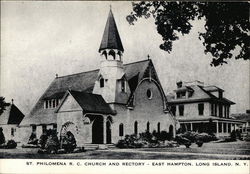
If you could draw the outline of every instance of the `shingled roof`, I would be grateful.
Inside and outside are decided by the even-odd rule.
[[[21,125],[40,124],[56,124],[56,118],[55,109],[44,109],[44,101],[50,99],[54,99],[56,98],[61,99],[67,90],[79,91],[81,92],[92,93],[95,83],[98,77],[99,69],[94,70],[60,77],[55,78],[33,108],[29,115],[21,122]],[[129,83],[130,88],[132,86],[131,92],[133,92],[138,84],[138,82],[142,79],[147,68],[151,60],[145,60],[126,64],[124,66],[124,70]]]
[[[14,104],[10,104],[10,105],[6,107],[4,111],[0,116],[0,125],[15,124],[19,125],[22,120],[23,120],[24,116],[24,115]]]
[[[124,51],[123,47],[118,31],[114,18],[111,8],[110,10],[106,24],[102,39],[99,50],[99,53],[101,50],[108,49],[117,49],[121,51]]]
[[[89,93],[76,91],[70,90],[69,89],[68,94],[69,94],[73,97],[83,110],[84,113],[95,113],[110,114],[114,115],[115,113],[105,101],[101,95]],[[59,108],[63,105],[63,100],[61,104],[58,108],[56,112],[58,112]]]
[[[192,89],[193,93],[189,98],[184,98],[172,99],[169,101],[167,102],[170,104],[178,104],[187,103],[204,102],[211,102],[209,101],[215,102],[232,105],[232,104],[236,104],[235,103],[226,98],[220,98],[214,95],[209,91],[211,90],[205,90],[207,89],[211,89],[203,86],[197,85],[194,85],[190,86],[186,86],[181,88],[183,89],[187,88]],[[176,92],[180,90],[175,90]],[[217,88],[221,90],[223,89]]]

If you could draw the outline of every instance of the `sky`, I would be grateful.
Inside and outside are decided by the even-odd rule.
[[[211,67],[210,64],[212,58],[210,54],[205,55],[202,43],[198,38],[198,32],[204,31],[204,21],[200,20],[192,21],[193,28],[191,32],[173,43],[173,49],[170,54],[160,49],[159,46],[162,42],[162,38],[157,32],[156,27],[152,18],[146,19],[141,19],[133,25],[129,25],[125,18],[131,12],[132,8],[131,2],[111,2],[107,1],[103,2],[63,1],[47,1],[1,2],[1,34],[0,95],[5,97],[6,102],[10,102],[13,97],[15,103],[24,114],[28,114],[39,98],[54,79],[56,74],[60,76],[86,71],[99,68],[100,58],[98,51],[109,11],[111,5],[118,29],[124,48],[124,52],[123,59],[124,63],[128,63],[147,59],[148,54],[153,62],[164,90],[166,94],[171,93],[176,87],[176,81],[188,81],[198,80],[210,85],[215,85],[225,90],[224,96],[236,103],[231,109],[232,113],[244,112],[250,108],[250,79],[250,62],[242,60],[231,60],[225,65],[217,67]]]

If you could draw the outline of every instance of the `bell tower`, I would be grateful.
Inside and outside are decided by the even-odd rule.
[[[94,93],[102,95],[107,103],[117,103],[126,100],[124,100],[130,92],[129,88],[124,71],[123,62],[123,54],[124,50],[116,24],[113,14],[111,9],[110,9],[108,17],[100,46],[99,51],[101,57],[100,64],[100,69],[98,79],[95,84],[93,92]]]

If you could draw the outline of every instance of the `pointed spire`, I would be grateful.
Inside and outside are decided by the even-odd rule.
[[[101,50],[108,49],[116,49],[123,52],[124,51],[123,47],[118,31],[114,18],[111,7],[110,6],[110,10],[106,24],[102,39],[101,44],[99,49],[99,53]]]

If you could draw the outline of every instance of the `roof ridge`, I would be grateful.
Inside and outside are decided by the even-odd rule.
[[[77,73],[67,75],[61,76],[59,76],[55,79],[67,77],[69,76],[72,76],[80,74],[87,73],[100,70],[101,69],[92,69],[94,70],[85,71]],[[138,63],[149,61],[151,60],[145,59],[145,60],[135,61],[137,62],[132,62],[125,64],[124,65],[124,66],[133,64]]]
[[[211,97],[217,98],[219,98],[215,96],[208,91],[205,90],[202,86],[198,85],[197,86],[201,89],[207,94]]]
[[[148,59],[143,59],[145,60],[141,60],[136,62],[131,62],[123,65],[128,65],[138,63],[145,62],[143,61],[147,62],[145,61],[151,61]]]
[[[54,79],[62,78],[70,76],[72,76],[80,74],[87,73],[100,70],[101,69],[92,69],[94,70],[85,71],[77,73],[66,75],[62,76],[58,76],[57,78]]]

